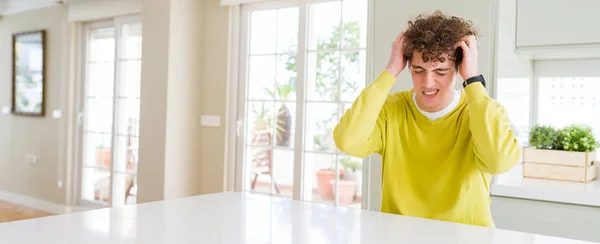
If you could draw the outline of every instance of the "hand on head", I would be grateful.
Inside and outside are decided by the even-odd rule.
[[[454,46],[454,48],[463,53],[463,58],[458,70],[459,74],[464,80],[478,75],[478,58],[477,41],[475,35],[468,35],[461,38]],[[396,76],[406,68],[408,61],[405,57],[411,55],[405,55],[403,52],[404,46],[408,39],[404,35],[404,31],[402,31],[393,42],[392,47],[392,51],[390,59],[386,68],[390,73]]]
[[[386,68],[390,73],[396,76],[406,67],[407,61],[403,52],[404,46],[406,39],[403,32],[401,32],[394,41],[392,45],[392,51],[390,59]]]
[[[459,67],[459,75],[465,80],[475,76],[479,75],[478,70],[478,58],[477,41],[475,35],[469,35],[462,38],[456,43],[454,47],[455,49],[460,47],[459,51],[462,51],[463,57],[462,62]]]

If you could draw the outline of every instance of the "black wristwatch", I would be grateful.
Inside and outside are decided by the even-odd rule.
[[[463,82],[463,88],[464,88],[468,85],[475,82],[481,82],[484,87],[486,86],[485,80],[483,76],[484,75],[477,75],[479,76],[475,76],[468,79]]]

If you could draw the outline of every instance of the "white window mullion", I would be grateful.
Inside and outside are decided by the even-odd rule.
[[[118,141],[118,130],[119,126],[118,121],[120,102],[119,96],[120,78],[120,64],[121,30],[121,24],[114,24],[115,32],[115,51],[114,61],[113,96],[113,103],[112,134],[111,153],[110,176],[110,206],[118,205],[115,201],[114,194],[116,190],[115,180],[116,182],[115,165],[117,163]]]
[[[306,43],[307,39],[307,13],[308,5],[304,4],[299,8],[299,19],[298,48],[296,58],[296,71],[297,75],[296,82],[296,124],[294,150],[294,169],[293,192],[293,200],[304,200],[304,170],[304,154],[305,108],[305,104],[306,94],[305,90],[306,86],[306,51],[307,47]],[[308,188],[312,193],[312,186]]]
[[[244,192],[245,190],[246,177],[248,165],[245,161],[246,151],[246,136],[249,129],[249,122],[247,112],[247,102],[246,98],[248,93],[246,82],[248,78],[248,48],[251,44],[251,41],[249,37],[250,25],[249,17],[250,13],[246,8],[241,12],[240,31],[242,34],[240,40],[239,68],[240,68],[238,84],[239,84],[239,91],[237,99],[238,101],[237,111],[238,123],[237,125],[239,129],[240,124],[244,127],[240,130],[236,129],[238,133],[236,139],[236,165],[235,174],[236,182],[235,187],[236,191]]]

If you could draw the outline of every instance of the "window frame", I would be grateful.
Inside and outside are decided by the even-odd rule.
[[[116,150],[111,150],[111,164],[109,170],[111,181],[109,186],[111,197],[111,202],[107,203],[96,201],[87,200],[82,198],[83,172],[84,168],[94,168],[84,165],[84,136],[86,87],[88,86],[88,81],[86,78],[88,72],[87,57],[89,55],[88,36],[90,29],[106,27],[115,27],[115,53],[113,81],[113,115],[112,119],[113,123],[111,130],[111,149],[113,149],[118,139],[118,112],[117,101],[119,98],[116,92],[119,86],[120,74],[120,61],[119,63],[121,48],[121,26],[128,24],[142,24],[142,16],[138,14],[99,20],[81,22],[77,24],[77,60],[76,67],[77,71],[76,80],[77,80],[75,92],[76,92],[75,113],[76,114],[75,147],[74,179],[73,180],[71,198],[76,205],[92,208],[100,208],[125,205],[125,203],[119,204],[114,204],[115,198],[111,196],[115,191],[115,185],[113,184],[118,174],[130,175],[134,176],[134,186],[137,186],[137,173],[118,172],[114,167]]]
[[[294,149],[294,161],[299,163],[294,163],[293,195],[292,200],[303,200],[304,160],[305,148],[304,150],[306,109],[306,62],[308,39],[308,10],[311,4],[316,3],[335,2],[340,0],[287,0],[282,1],[244,4],[230,8],[230,20],[232,24],[230,31],[232,38],[230,42],[230,67],[229,92],[230,96],[228,108],[228,117],[232,118],[228,128],[228,157],[227,161],[228,167],[228,189],[239,192],[247,192],[244,188],[245,177],[244,166],[240,165],[244,157],[246,137],[246,94],[246,83],[248,71],[247,62],[249,46],[249,31],[250,23],[248,18],[251,11],[264,10],[293,7],[298,7],[299,13],[299,39],[296,63],[305,63],[297,67],[297,80],[303,80],[296,83],[296,111],[301,111],[296,113],[294,120],[295,126]],[[365,86],[369,84],[373,78],[373,20],[373,0],[365,0],[368,7],[367,12],[366,46],[363,48],[366,54],[365,61]],[[379,181],[382,175],[371,175],[371,163],[373,155],[363,159],[362,196],[361,205],[364,210],[373,208],[371,201],[371,192],[377,192],[381,189],[370,189],[374,186],[378,187],[378,184],[372,184],[372,180]],[[344,104],[341,100],[334,104]]]

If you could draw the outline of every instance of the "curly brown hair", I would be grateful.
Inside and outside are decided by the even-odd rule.
[[[458,67],[462,61],[462,51],[457,51],[460,49],[454,49],[454,45],[463,37],[469,35],[473,35],[477,36],[478,34],[470,21],[458,17],[445,15],[439,10],[428,16],[419,15],[412,21],[408,21],[408,27],[404,34],[407,39],[403,52],[408,61],[412,60],[413,51],[422,52],[423,62],[434,61],[445,62],[444,54],[448,54],[448,59],[455,61],[455,66]]]

